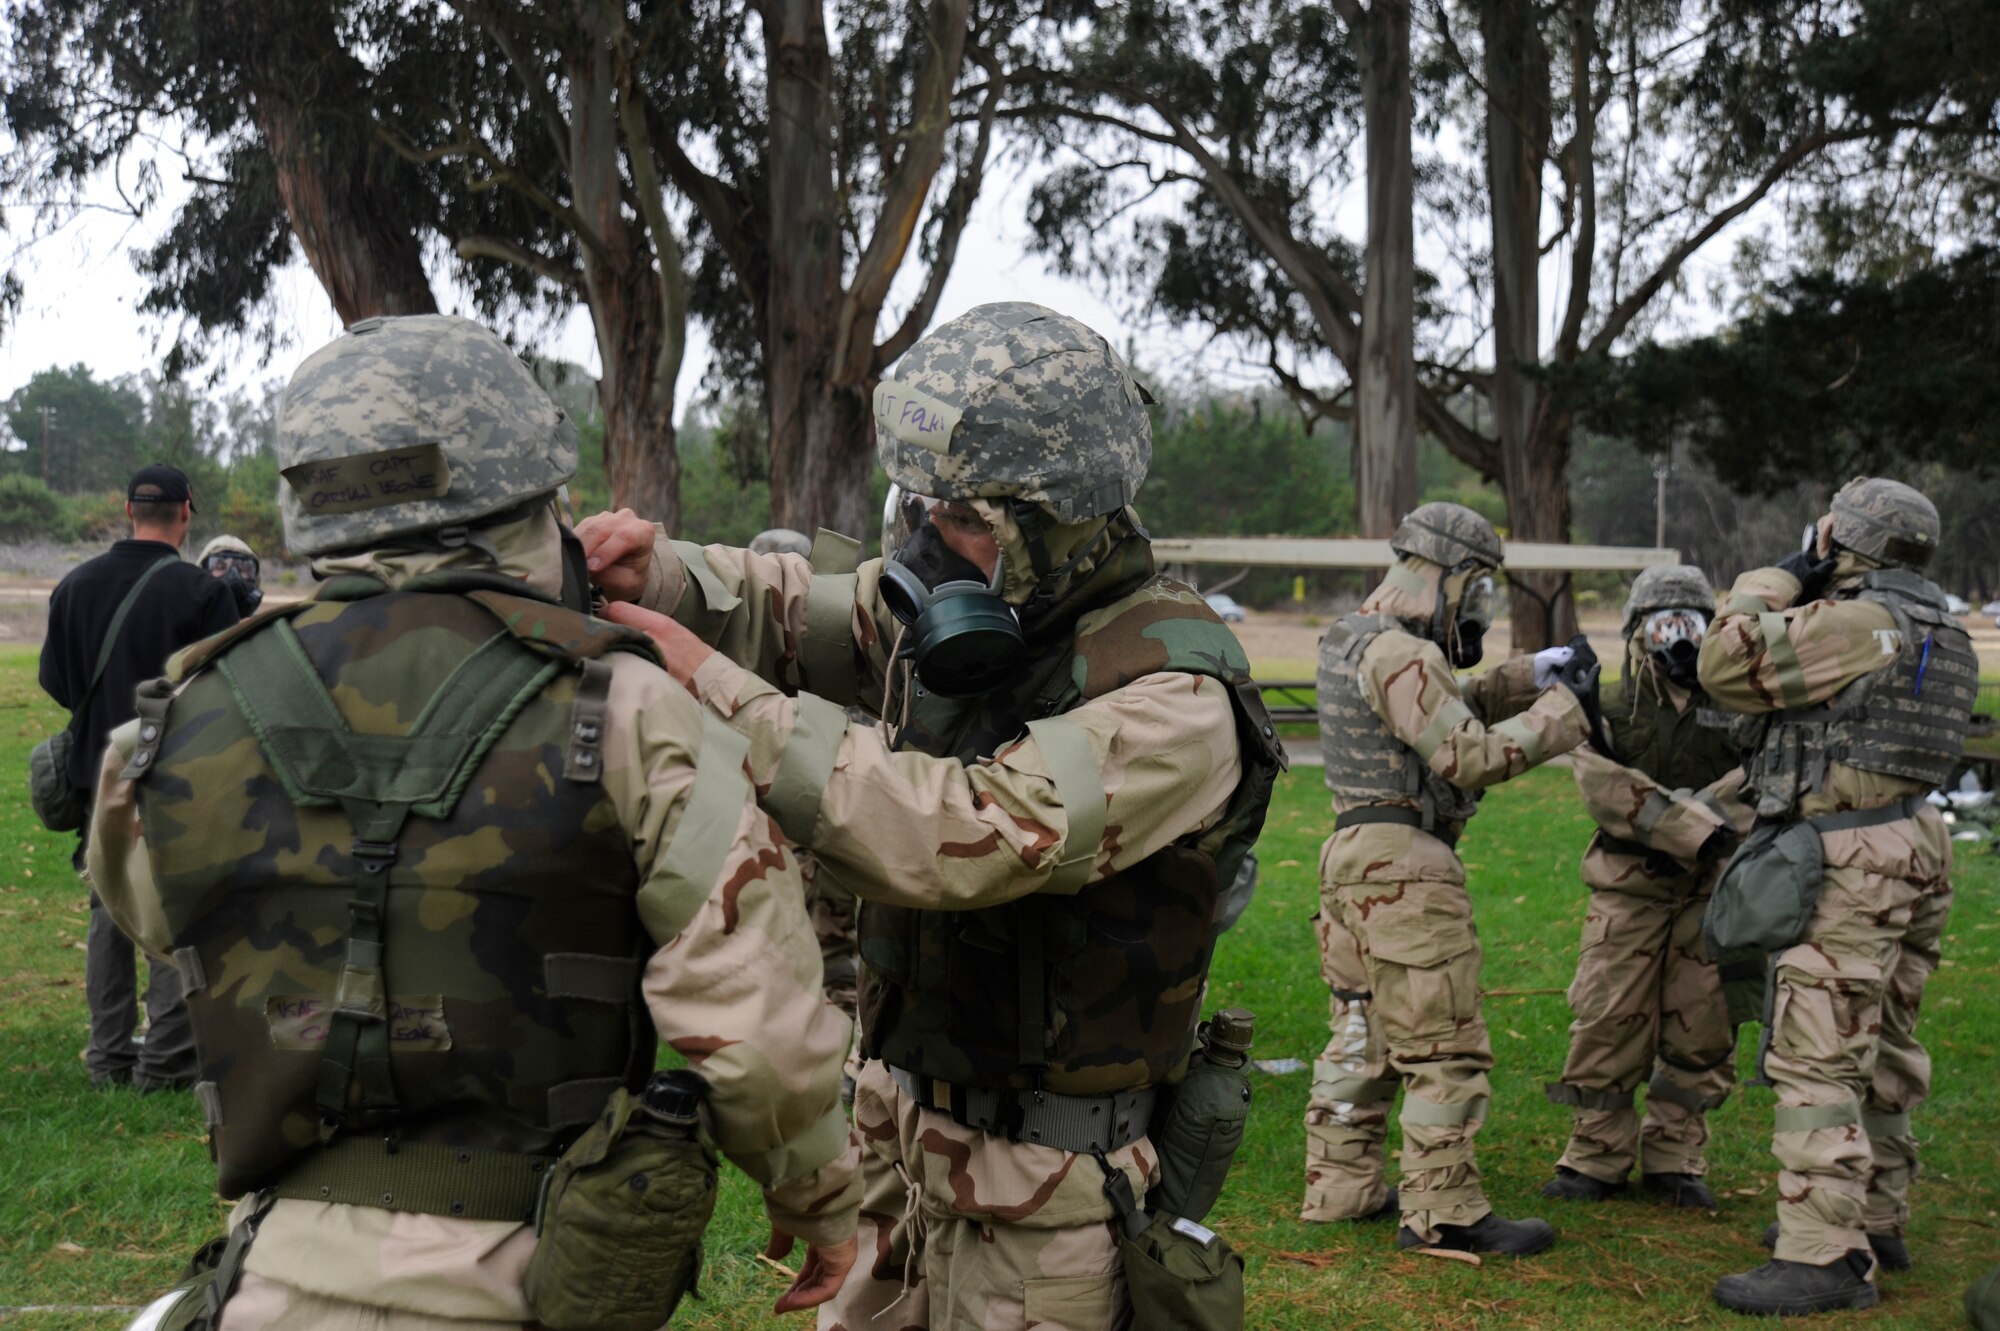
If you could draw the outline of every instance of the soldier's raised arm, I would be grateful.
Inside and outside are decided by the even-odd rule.
[[[1485,673],[1467,696],[1438,645],[1407,634],[1383,634],[1371,642],[1361,658],[1362,693],[1381,720],[1439,776],[1462,790],[1478,790],[1511,778],[1581,744],[1589,731],[1586,715],[1575,694],[1559,685],[1543,690],[1532,689],[1533,657],[1521,657]],[[1533,704],[1489,725],[1481,714],[1506,713],[1512,700],[1531,693]]]
[[[1736,713],[1757,714],[1820,704],[1896,657],[1902,644],[1893,615],[1879,603],[1863,600],[1818,598],[1819,587],[1806,588],[1800,574],[1823,585],[1834,564],[1828,558],[1822,571],[1794,556],[1783,565],[1750,570],[1737,578],[1699,652],[1699,679],[1711,698]]]

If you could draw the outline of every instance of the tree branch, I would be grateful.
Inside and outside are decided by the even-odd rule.
[[[485,32],[497,43],[527,95],[541,117],[565,172],[570,168],[570,126],[549,90],[545,67],[522,47],[517,34],[501,16],[475,0],[447,0],[464,20]]]
[[[534,273],[552,284],[566,289],[579,296],[584,295],[584,278],[580,270],[503,238],[484,235],[472,235],[459,238],[455,243],[456,254],[463,259],[487,258],[511,264]]]
[[[684,360],[689,305],[682,247],[666,207],[646,113],[645,100],[633,96],[633,77],[621,14],[618,23],[619,47],[618,110],[635,197],[654,254],[662,312],[662,338],[654,369],[653,383],[672,395]]]

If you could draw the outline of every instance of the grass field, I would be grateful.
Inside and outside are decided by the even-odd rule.
[[[1764,1260],[1756,1238],[1772,1215],[1771,1092],[1752,1088],[1715,1113],[1711,1180],[1724,1202],[1719,1214],[1679,1214],[1635,1200],[1564,1209],[1534,1196],[1560,1151],[1568,1121],[1539,1091],[1560,1070],[1569,1015],[1563,999],[1584,907],[1575,864],[1588,830],[1566,773],[1549,771],[1496,790],[1464,844],[1487,955],[1487,1014],[1498,1056],[1492,1116],[1479,1141],[1490,1192],[1504,1214],[1545,1214],[1560,1229],[1560,1246],[1537,1260],[1475,1267],[1396,1253],[1391,1227],[1303,1226],[1297,1217],[1308,1073],[1260,1077],[1250,1139],[1213,1223],[1247,1256],[1251,1328],[1610,1328],[1741,1325],[1707,1298],[1714,1278]],[[68,841],[41,832],[22,797],[0,804],[0,833],[9,849],[0,878],[0,1319],[36,1329],[119,1327],[122,1312],[170,1284],[187,1253],[221,1227],[197,1113],[187,1098],[90,1092],[78,1056],[86,1026],[81,981],[85,896],[68,868]],[[1937,1093],[1917,1121],[1927,1148],[1911,1242],[1919,1269],[1885,1279],[1883,1304],[1871,1313],[1831,1315],[1806,1324],[1925,1329],[1959,1324],[1959,1291],[2000,1256],[2000,1173],[1994,1164],[2000,1066],[2000,861],[1982,852],[1962,857],[1946,962],[1928,997],[1923,1032],[1937,1062]],[[1262,893],[1218,954],[1211,1006],[1245,1005],[1259,1016],[1259,1057],[1310,1060],[1324,1041],[1326,1004],[1308,922],[1316,900],[1314,864],[1327,819],[1316,769],[1284,781],[1262,847]],[[732,1173],[711,1236],[705,1301],[684,1306],[677,1328],[759,1327],[783,1280],[752,1257],[763,1235],[752,1189]],[[0,653],[0,769],[22,774],[30,746],[62,721],[34,686],[32,652]]]

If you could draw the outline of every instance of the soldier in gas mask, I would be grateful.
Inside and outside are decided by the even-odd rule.
[[[246,617],[256,612],[263,598],[260,582],[261,563],[249,546],[236,537],[226,534],[216,536],[205,545],[197,562],[202,569],[228,586],[236,602],[239,614]]]
[[[1980,673],[1970,640],[1939,588],[1921,576],[1942,530],[1937,510],[1925,495],[1897,481],[1870,477],[1843,486],[1800,552],[1737,579],[1699,653],[1699,679],[1711,698],[1748,720],[1748,790],[1759,821],[1714,890],[1704,931],[1713,947],[1757,940],[1772,952],[1772,1003],[1763,1068],[1779,1094],[1772,1151],[1780,1164],[1774,1261],[1717,1282],[1715,1299],[1738,1312],[1790,1314],[1875,1305],[1875,1271],[1910,1266],[1903,1236],[1918,1153],[1909,1116],[1929,1095],[1930,1058],[1914,1035],[1922,992],[1935,967],[1952,897],[1950,832],[1924,796],[1950,777],[1962,753]]]
[[[1550,1101],[1575,1110],[1571,1139],[1543,1196],[1595,1202],[1623,1193],[1635,1162],[1646,1190],[1673,1205],[1713,1209],[1717,1200],[1704,1182],[1708,1111],[1723,1102],[1734,1083],[1735,1030],[1717,966],[1700,939],[1701,918],[1723,858],[1750,824],[1750,808],[1735,797],[1743,780],[1726,716],[1708,702],[1696,678],[1697,653],[1714,611],[1713,592],[1698,568],[1659,564],[1637,577],[1623,615],[1626,652],[1620,688],[1603,706],[1612,756],[1582,750],[1571,756],[1577,783],[1599,828],[1584,855],[1581,874],[1591,892],[1577,970],[1568,998],[1575,1016],[1562,1078],[1546,1088]],[[1762,977],[1761,959],[1730,959],[1753,988]],[[1634,1110],[1634,1091],[1650,1071],[1643,1124]]]
[[[1307,1119],[1305,1220],[1402,1218],[1398,1244],[1526,1255],[1550,1246],[1554,1232],[1543,1220],[1508,1221],[1493,1213],[1480,1184],[1473,1139],[1487,1111],[1492,1053],[1479,1006],[1480,949],[1456,844],[1484,789],[1577,747],[1589,734],[1596,705],[1596,659],[1582,639],[1462,680],[1453,673],[1481,660],[1503,548],[1491,524],[1464,506],[1430,502],[1409,513],[1390,539],[1398,561],[1358,611],[1339,620],[1322,641],[1318,686],[1322,748],[1337,821],[1321,856],[1321,908],[1316,918],[1324,975],[1332,991],[1331,1039],[1317,1063]],[[1401,1090],[1403,1147],[1400,1188],[1386,1187],[1383,1154],[1389,1111]]]
[[[880,460],[896,487],[885,557],[842,570],[824,537],[812,560],[672,541],[629,513],[592,518],[579,528],[601,587],[673,618],[613,604],[613,616],[652,628],[673,668],[712,710],[750,737],[752,769],[779,826],[861,899],[863,1067],[853,1108],[864,1154],[863,1259],[821,1321],[847,1328],[1110,1328],[1128,1316],[1109,1181],[1142,1198],[1160,1177],[1147,1122],[1190,1047],[1222,896],[1259,831],[1282,756],[1238,642],[1195,592],[1156,573],[1148,537],[1130,506],[1151,456],[1148,398],[1101,334],[1028,302],[981,306],[940,326],[915,345],[875,393]],[[851,724],[849,704],[880,715],[883,725]]]

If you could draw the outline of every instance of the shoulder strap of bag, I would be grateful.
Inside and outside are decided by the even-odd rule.
[[[143,590],[156,573],[169,562],[179,562],[177,555],[160,557],[155,563],[147,568],[129,590],[117,607],[107,629],[89,682],[72,713],[69,728],[73,729],[78,719],[83,715],[99,684],[110,659],[126,618]]]

